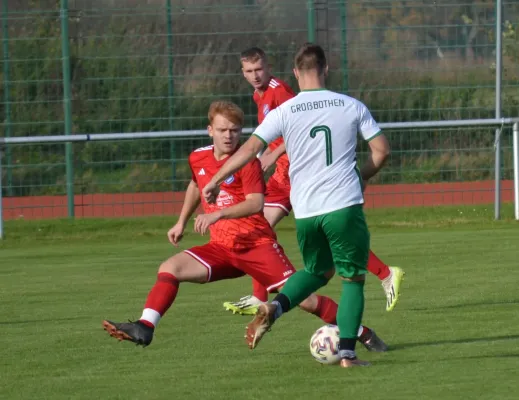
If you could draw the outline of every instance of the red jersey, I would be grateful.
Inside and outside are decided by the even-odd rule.
[[[268,113],[291,98],[295,97],[295,94],[287,83],[277,78],[272,77],[267,88],[260,97],[257,91],[254,92],[253,98],[257,105],[258,109],[258,123],[261,124]],[[289,162],[287,154],[285,153],[277,160],[275,172],[270,179],[274,179],[279,183],[283,185],[289,185],[290,182],[288,173],[289,169]],[[270,150],[273,150],[283,143],[283,138],[281,137],[269,144]]]
[[[235,250],[252,248],[262,244],[276,242],[276,235],[261,211],[250,216],[236,219],[222,219],[210,226],[210,241]],[[230,207],[246,200],[246,194],[265,192],[265,182],[259,160],[254,159],[222,183],[219,194],[214,205],[210,204],[202,197],[201,201],[203,209],[206,214],[214,212],[221,209]],[[217,161],[214,156],[212,145],[194,150],[189,157],[189,163],[192,174],[192,180],[197,183],[200,193],[229,158]]]

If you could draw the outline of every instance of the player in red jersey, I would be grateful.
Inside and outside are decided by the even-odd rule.
[[[171,257],[160,265],[156,282],[148,295],[141,318],[136,322],[119,323],[106,320],[102,322],[105,330],[113,337],[146,346],[152,342],[155,327],[174,301],[181,282],[204,283],[250,275],[270,292],[279,290],[295,270],[277,241],[276,235],[263,214],[265,184],[260,162],[256,159],[249,163],[223,183],[215,204],[210,204],[201,198],[201,189],[209,183],[214,175],[238,148],[244,117],[242,110],[232,102],[219,101],[212,104],[209,110],[209,134],[213,139],[214,145],[200,148],[191,153],[189,160],[192,176],[178,221],[168,232],[169,241],[176,246],[182,238],[186,224],[201,203],[205,213],[197,216],[194,227],[196,232],[203,234],[210,231],[210,242],[204,245],[193,247]],[[326,323],[336,324],[337,304],[328,297],[313,294],[300,305],[302,309],[319,317]],[[370,328],[360,326],[358,339],[369,351],[385,351],[387,347]]]
[[[254,89],[253,98],[257,106],[258,124],[261,124],[268,113],[296,95],[288,84],[271,74],[266,55],[262,49],[253,47],[242,52],[240,59],[244,77]],[[268,181],[265,196],[264,214],[273,229],[279,221],[289,214],[292,208],[290,201],[289,161],[285,149],[284,139],[280,137],[269,145],[266,151],[261,155],[260,159],[264,172],[276,163],[276,169]],[[400,267],[390,267],[380,260],[374,253],[370,251],[367,269],[379,278],[386,296],[386,310],[391,311],[398,301],[400,286],[404,273]],[[252,295],[245,296],[236,302],[224,302],[224,308],[233,312],[245,315],[254,315],[259,304],[268,301],[268,291],[261,283],[253,279],[253,288]]]

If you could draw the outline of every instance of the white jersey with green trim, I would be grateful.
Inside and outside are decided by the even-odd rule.
[[[290,163],[289,173],[291,185],[290,197],[296,218],[304,218],[323,214],[354,205],[364,203],[359,172],[356,167],[356,154],[357,136],[359,132],[363,139],[369,141],[380,133],[380,129],[367,108],[363,103],[349,96],[323,89],[315,91],[304,91],[271,111],[260,126],[253,133],[268,144],[280,136],[284,138],[287,153]]]

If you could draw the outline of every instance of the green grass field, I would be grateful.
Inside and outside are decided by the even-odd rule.
[[[111,339],[100,327],[104,317],[119,320],[138,318],[160,262],[175,252],[164,235],[175,219],[167,218],[59,221],[7,221],[5,241],[0,242],[0,328],[4,342],[0,352],[0,399],[314,399],[325,398],[358,399],[516,399],[519,388],[516,369],[519,361],[518,265],[519,227],[513,220],[492,221],[493,207],[439,207],[432,209],[368,210],[368,219],[372,232],[372,250],[388,263],[405,268],[406,275],[399,304],[392,313],[385,312],[385,298],[376,277],[368,277],[364,323],[373,328],[392,348],[385,354],[370,354],[360,345],[358,355],[374,364],[369,368],[349,370],[317,364],[309,354],[308,343],[312,332],[323,324],[320,320],[297,309],[284,317],[251,353],[243,340],[244,328],[249,319],[223,311],[222,303],[250,293],[250,278],[205,285],[182,284],[176,302],[159,326],[153,344],[145,349]],[[279,239],[296,266],[301,266],[292,219],[285,220],[278,229]],[[336,278],[322,292],[338,299],[341,284]],[[181,248],[204,242],[205,238],[189,233]],[[512,215],[508,205],[502,214]]]

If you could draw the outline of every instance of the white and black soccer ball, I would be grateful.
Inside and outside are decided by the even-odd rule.
[[[310,340],[310,351],[315,360],[323,364],[338,364],[340,360],[339,351],[339,330],[337,326],[329,324],[323,326],[315,331]]]

